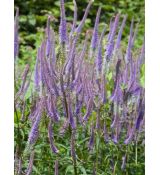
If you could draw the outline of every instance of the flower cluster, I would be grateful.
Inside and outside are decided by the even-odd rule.
[[[37,96],[34,100],[34,104],[29,117],[32,123],[32,127],[29,136],[28,143],[32,145],[36,142],[39,134],[39,127],[42,115],[49,119],[48,130],[49,143],[53,153],[60,154],[59,149],[54,145],[53,125],[61,125],[59,129],[59,134],[63,135],[67,130],[71,130],[71,149],[73,157],[75,163],[76,156],[74,134],[78,131],[77,127],[82,127],[90,132],[90,138],[88,144],[89,151],[95,146],[96,131],[100,132],[106,144],[113,141],[113,144],[123,143],[127,145],[132,141],[136,141],[137,136],[144,128],[144,113],[145,109],[144,88],[140,82],[140,72],[141,68],[144,63],[144,43],[137,57],[133,53],[133,49],[138,27],[134,30],[134,19],[131,23],[128,45],[125,52],[121,45],[122,34],[127,18],[125,14],[121,23],[121,17],[120,13],[111,19],[109,33],[106,33],[106,25],[100,34],[98,27],[100,19],[101,7],[98,10],[92,37],[89,31],[87,31],[83,43],[81,37],[81,32],[93,1],[90,1],[86,9],[83,17],[78,26],[77,21],[77,6],[74,0],[74,18],[71,30],[67,28],[67,24],[65,14],[64,1],[60,0],[60,4],[61,16],[60,20],[59,35],[55,32],[51,26],[51,18],[49,15],[47,23],[46,34],[37,52],[37,56],[34,71],[34,92]],[[17,14],[16,16],[15,23],[16,28],[15,35],[15,57],[17,54]],[[124,168],[126,157],[124,154],[122,167]],[[55,165],[57,173],[58,162],[56,160]]]

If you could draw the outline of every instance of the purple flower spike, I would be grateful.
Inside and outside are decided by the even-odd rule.
[[[22,80],[23,80],[21,85],[20,92],[23,92],[25,87],[26,82],[28,73],[29,73],[30,66],[27,64],[25,68],[22,76]]]
[[[76,124],[73,116],[71,104],[72,104],[71,101],[70,97],[68,97],[68,107],[69,119],[70,125],[72,129],[76,129]]]
[[[107,101],[106,92],[106,80],[104,74],[103,76],[102,79],[103,77],[102,82],[102,89],[101,87],[102,91],[102,102],[104,105]]]
[[[77,100],[75,110],[75,115],[78,116],[81,110],[83,103],[83,101],[78,99]]]
[[[118,25],[119,22],[120,14],[117,14],[115,18],[112,30],[110,36],[109,40],[112,41],[113,41],[114,37],[115,36]]]
[[[136,26],[132,39],[132,48],[134,45],[134,43],[138,32],[139,22],[138,20],[138,24],[137,22]]]
[[[44,85],[45,83],[48,90],[51,94],[56,94],[54,95],[59,96],[59,93],[58,88],[55,81],[54,77],[51,75],[51,71],[50,71],[48,63],[45,57],[43,57],[42,53],[41,56],[41,72],[43,77]]]
[[[84,121],[88,120],[88,118],[90,115],[92,111],[93,104],[93,100],[94,99],[90,98],[87,104],[87,109],[86,113],[83,118],[83,122]]]
[[[62,137],[64,135],[69,125],[69,123],[67,119],[66,119],[63,124],[61,128],[60,129],[59,133]]]
[[[77,21],[77,5],[75,0],[73,0],[74,6],[74,17],[71,31],[70,35],[70,39],[71,38],[75,30]]]
[[[121,61],[119,58],[116,65],[116,73],[114,87],[113,92],[111,96],[111,101],[113,101],[118,94],[118,88],[121,88],[119,87],[119,83],[120,69]]]
[[[97,70],[98,74],[100,74],[102,69],[102,58],[103,60],[102,55],[102,48],[101,43],[98,47],[97,60]]]
[[[114,49],[114,39],[116,32],[118,26],[119,20],[120,15],[118,13],[115,18],[114,24],[113,25],[112,30],[109,36],[109,38],[106,49],[105,56],[105,60],[109,61],[112,55],[112,53]]]
[[[82,20],[81,21],[79,25],[76,29],[76,33],[80,33],[82,29],[82,28],[84,25],[85,21],[87,17],[91,6],[93,2],[93,0],[90,0],[88,5],[85,11],[85,13]]]
[[[46,50],[46,56],[49,57],[51,48],[51,37],[50,24],[50,17],[49,15],[47,22],[47,30],[46,34],[47,32],[47,37]]]
[[[59,33],[60,37],[60,43],[66,43],[67,39],[67,33],[66,22],[65,11],[64,4],[64,0],[61,0],[60,3],[61,18],[60,21]]]
[[[56,108],[55,101],[55,100],[52,95],[50,96],[52,97],[48,98],[47,104],[48,114],[50,117],[54,122],[58,122],[60,119],[60,117]]]
[[[135,130],[135,129],[134,125],[130,131],[128,138],[124,141],[124,144],[128,145],[132,140]]]
[[[94,51],[96,49],[98,42],[98,28],[100,15],[101,11],[101,7],[99,7],[97,14],[95,23],[94,28],[93,34],[91,42],[91,47]]]
[[[40,57],[40,48],[38,48],[37,59],[36,58],[35,71],[34,78],[35,88],[38,89],[39,89],[40,81],[40,77],[39,73],[40,73],[39,69]]]
[[[131,56],[132,40],[133,32],[133,28],[134,20],[133,18],[131,23],[130,30],[130,34],[129,38],[128,45],[126,52],[125,59],[126,63],[130,62]]]
[[[15,60],[18,55],[19,49],[18,32],[19,20],[18,22],[19,18],[19,8],[16,8],[16,14],[14,24],[14,58]]]
[[[39,112],[33,125],[30,132],[28,142],[30,144],[34,144],[36,142],[39,132],[39,125],[41,117],[41,113]]]
[[[50,54],[49,52],[50,56],[48,62],[49,60],[49,69],[51,72],[51,76],[56,77],[56,72],[55,68],[56,64],[56,59],[55,44],[55,34],[53,30],[51,34],[51,38],[50,45],[51,43],[50,50]]]
[[[113,25],[114,21],[113,23],[113,17],[111,17],[110,22],[109,29],[109,33],[107,38],[108,42],[110,40],[111,32],[113,29]]]
[[[80,55],[78,65],[79,63],[78,71],[76,73],[75,78],[73,82],[72,87],[72,89],[77,82],[81,71],[82,65],[83,60],[85,55],[87,42],[88,37],[86,37],[84,43],[82,50]],[[73,57],[75,50],[76,44],[76,40],[74,40],[73,43],[71,50],[70,57],[69,55],[69,60],[66,66],[66,74],[68,74],[70,72],[71,68],[73,65],[74,60],[73,58],[75,57]]]
[[[115,125],[116,127],[119,120],[119,105],[118,100],[116,106],[116,110],[115,114],[114,119],[111,125],[111,128],[115,128]]]
[[[118,140],[116,135],[114,135],[112,139],[113,143],[116,144],[118,143]]]
[[[52,47],[53,45],[52,50],[52,59],[51,60],[52,64],[51,65],[55,71],[56,56],[55,47],[55,34],[53,30],[52,39]]]
[[[145,41],[144,39],[143,44],[141,50],[140,55],[137,60],[137,65],[139,71],[141,65],[144,63],[145,53]]]
[[[104,35],[106,31],[106,26],[105,26],[100,37],[99,43],[98,46],[97,59],[96,61],[97,65],[97,70],[98,74],[100,74],[102,70],[102,42]]]
[[[118,50],[120,48],[120,44],[123,30],[126,22],[127,16],[126,14],[123,19],[121,27],[118,34],[117,39],[115,46],[115,50]]]
[[[145,109],[144,105],[143,105],[140,110],[140,111],[138,115],[138,117],[136,121],[136,129],[139,130],[141,122],[142,122],[144,115],[145,111],[144,107]]]

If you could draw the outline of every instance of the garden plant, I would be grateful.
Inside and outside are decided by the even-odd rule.
[[[144,61],[145,53],[145,40],[140,48],[135,48],[135,42],[138,35],[138,29],[140,22],[135,22],[134,17],[132,19],[127,39],[127,43],[123,43],[123,35],[127,22],[127,14],[122,14],[118,13],[111,17],[109,24],[105,24],[101,25],[101,31],[99,26],[101,19],[102,9],[101,5],[97,10],[93,28],[85,30],[85,23],[92,5],[94,2],[90,0],[84,12],[82,19],[78,23],[78,8],[75,0],[73,0],[74,8],[73,21],[69,24],[66,19],[65,5],[64,0],[60,0],[60,22],[58,27],[58,31],[54,29],[54,14],[49,14],[44,31],[37,40],[42,40],[37,44],[36,55],[33,62],[29,62],[23,65],[19,52],[20,45],[19,28],[19,8],[16,8],[14,36],[15,88],[15,102],[14,106],[15,112],[15,174],[38,175],[117,175],[141,175],[145,174],[144,170],[145,164],[144,147],[145,149],[145,98],[144,77],[145,65]]]

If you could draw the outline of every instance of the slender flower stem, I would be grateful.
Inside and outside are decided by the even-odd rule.
[[[137,159],[138,154],[137,149],[137,137],[136,135],[135,148],[135,161],[136,167],[138,162]]]
[[[72,130],[71,125],[69,125],[69,130],[71,137],[71,154],[73,161],[74,171],[74,175],[78,175],[77,172],[77,163],[76,159],[75,146],[75,130]]]
[[[96,143],[96,173],[98,169],[98,164],[100,163],[98,162],[99,159],[98,159],[98,155],[99,155],[99,145],[100,143],[99,143],[98,144]],[[97,130],[97,136],[100,142],[100,134],[99,134],[99,130]],[[97,140],[97,139],[96,139]],[[97,141],[96,141],[97,142]]]

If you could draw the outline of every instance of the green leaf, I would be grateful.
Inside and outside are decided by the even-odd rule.
[[[35,171],[37,175],[41,175],[41,174],[35,166],[33,164],[33,171]]]
[[[66,168],[65,175],[69,175],[67,174],[68,172],[73,173],[74,172],[74,168],[73,165],[70,165]]]
[[[78,167],[83,174],[83,175],[87,175],[85,168],[82,166],[78,166]]]
[[[112,72],[110,72],[107,76],[108,80],[110,81],[112,78]]]

